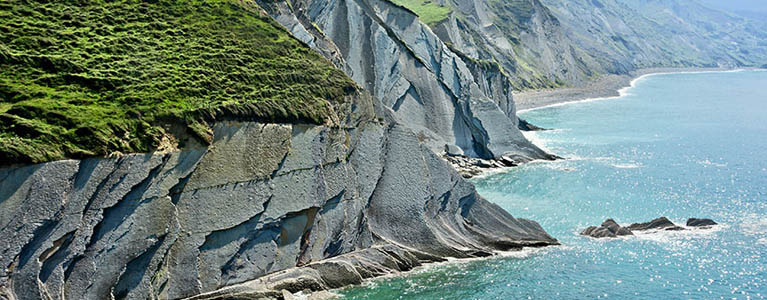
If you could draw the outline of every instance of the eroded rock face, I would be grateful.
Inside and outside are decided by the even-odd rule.
[[[145,298],[176,299],[214,291],[230,286],[251,286],[236,297],[281,297],[285,291],[318,290],[356,283],[362,279],[410,269],[423,262],[438,261],[445,257],[473,257],[490,255],[494,251],[557,244],[536,222],[515,218],[496,205],[486,202],[452,167],[435,154],[450,148],[452,152],[483,158],[515,157],[519,161],[552,157],[526,141],[519,131],[509,83],[500,72],[474,69],[455,54],[412,14],[386,1],[371,0],[333,1],[264,2],[264,7],[297,37],[323,54],[374,95],[360,95],[333,108],[337,115],[325,126],[218,121],[210,147],[163,154],[135,154],[114,158],[61,161],[0,170],[0,295],[10,299],[130,299]]]
[[[279,289],[336,287],[394,271],[410,269],[421,262],[447,257],[472,257],[500,250],[557,243],[535,222],[515,218],[479,196],[471,185],[419,141],[418,136],[390,115],[372,114],[365,103],[354,104],[359,113],[348,113],[345,125],[338,127],[220,121],[214,128],[214,142],[209,148],[164,154],[137,154],[105,159],[69,160],[0,170],[0,293],[11,299],[69,299],[148,298],[177,299],[251,281],[265,275],[305,265],[294,278],[285,274]],[[252,295],[277,295],[270,290],[258,292],[250,291]],[[349,254],[336,261],[326,259]]]
[[[393,111],[396,118],[412,129],[426,146],[437,154],[451,148],[451,153],[462,153],[472,157],[499,159],[505,154],[521,155],[533,159],[555,159],[526,140],[520,132],[513,99],[511,82],[500,69],[487,68],[461,56],[452,50],[411,12],[385,0],[351,0],[345,1],[294,0],[288,1],[258,1],[270,14],[297,37],[324,54],[351,77]]]

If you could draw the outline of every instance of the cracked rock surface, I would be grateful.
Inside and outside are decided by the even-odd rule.
[[[297,38],[324,55],[390,109],[396,118],[415,132],[419,140],[435,153],[443,153],[447,147],[470,157],[496,159],[508,154],[524,156],[529,160],[554,158],[526,140],[518,128],[519,121],[512,96],[511,80],[499,69],[488,69],[452,50],[427,26],[420,22],[415,14],[387,0],[359,0],[337,1],[315,0],[291,0],[287,1],[257,1],[265,10]]]
[[[466,63],[411,13],[387,1],[371,0],[328,1],[300,0],[289,5],[281,1],[260,1],[264,9],[297,37],[335,63],[368,91],[334,106],[335,117],[324,126],[300,124],[270,124],[221,118],[213,128],[213,143],[205,148],[185,148],[181,152],[127,155],[118,157],[60,161],[0,170],[0,299],[176,299],[279,298],[296,291],[317,291],[358,283],[367,278],[409,270],[425,262],[490,255],[494,252],[558,244],[536,222],[517,218],[482,198],[439,154],[446,150],[473,158],[519,161],[554,158],[528,142],[520,132],[508,78],[504,74]]]
[[[472,257],[529,246],[543,246],[557,243],[535,222],[516,218],[478,196],[474,187],[420,141],[419,137],[388,112],[373,114],[369,102],[356,102],[344,126],[327,126],[221,121],[214,128],[214,141],[210,147],[165,154],[133,154],[120,157],[60,161],[0,170],[0,299],[176,299],[207,293],[234,286],[250,286],[243,294],[280,297],[279,291],[320,290],[358,283],[363,279],[408,270],[424,262],[438,261],[446,257]]]

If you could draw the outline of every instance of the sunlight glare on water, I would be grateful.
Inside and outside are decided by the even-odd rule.
[[[426,267],[404,276],[374,280],[361,286],[338,291],[348,299],[549,299],[556,297],[567,299],[699,299],[718,298],[761,299],[767,297],[767,118],[767,71],[744,71],[711,73],[654,75],[638,81],[628,95],[617,99],[580,103],[525,112],[521,117],[551,131],[528,133],[529,137],[549,150],[568,159],[554,162],[536,162],[502,173],[474,180],[482,196],[500,205],[516,216],[536,220],[565,246],[541,250],[522,257],[503,257]],[[597,240],[579,236],[578,232],[590,225],[597,225],[607,218],[614,218],[621,224],[648,221],[663,215],[682,226],[689,217],[710,217],[723,225],[708,231],[669,232],[645,234],[621,239]]]

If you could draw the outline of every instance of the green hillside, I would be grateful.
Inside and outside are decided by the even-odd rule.
[[[0,165],[43,162],[59,159],[106,155],[115,152],[147,152],[155,149],[172,124],[180,124],[190,134],[204,141],[210,138],[209,122],[217,118],[248,119],[281,122],[325,123],[332,101],[343,101],[344,96],[356,92],[356,85],[342,72],[284,31],[251,1],[203,0],[41,1],[8,0],[0,2]]]
[[[447,19],[452,10],[448,4],[442,4],[435,2],[437,0],[389,0],[394,3],[404,7],[410,10],[416,14],[422,22],[428,25],[433,25]]]

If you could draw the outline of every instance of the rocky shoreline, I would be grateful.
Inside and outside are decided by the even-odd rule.
[[[446,154],[442,157],[453,166],[463,178],[473,178],[491,170],[495,170],[517,166],[526,161],[520,160],[516,160],[510,156],[505,156],[498,160],[492,159],[486,160],[488,159],[475,158],[464,156],[453,156]]]
[[[578,87],[518,91],[514,91],[514,99],[518,112],[553,105],[592,99],[621,96],[620,90],[631,86],[632,81],[646,75],[670,73],[728,71],[734,69],[722,68],[647,68],[634,71],[624,75],[608,74]],[[461,153],[453,153],[450,149],[446,149],[442,156],[465,178],[472,178],[496,170],[517,166],[532,160],[519,157],[502,157],[498,159],[484,159],[465,156]],[[523,131],[540,131],[548,129],[539,127],[520,118],[519,123],[519,129]],[[555,156],[554,159],[562,159]],[[740,68],[744,69],[754,69],[752,68]]]

